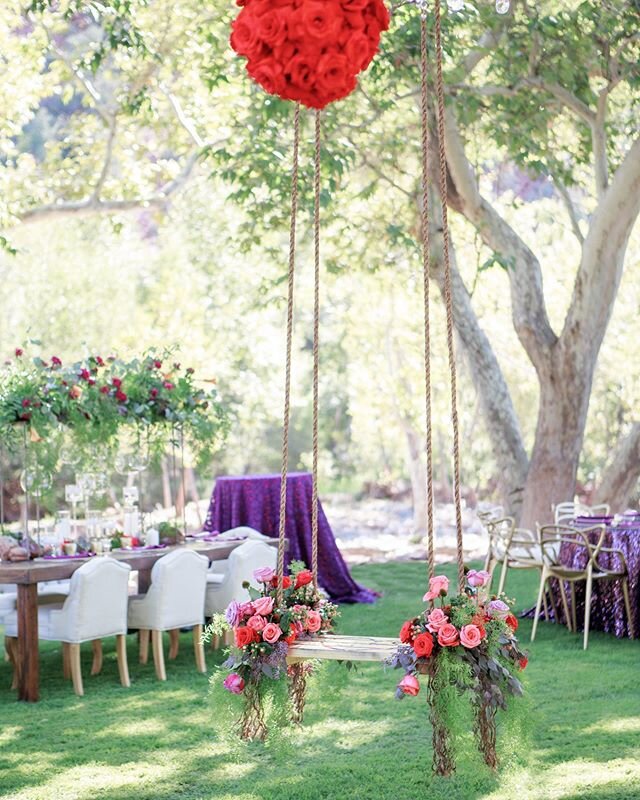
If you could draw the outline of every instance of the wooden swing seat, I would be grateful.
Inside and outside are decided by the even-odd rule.
[[[297,663],[301,661],[316,659],[325,660],[363,661],[381,662],[391,656],[400,643],[398,639],[389,637],[372,637],[360,636],[328,635],[317,639],[297,642],[290,646],[287,658],[288,663]]]

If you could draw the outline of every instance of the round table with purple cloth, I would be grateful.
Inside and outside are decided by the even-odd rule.
[[[628,577],[631,609],[633,617],[635,636],[640,637],[640,517],[630,521],[607,525],[603,542],[604,547],[620,550],[624,555],[629,573]],[[621,584],[621,580],[594,580],[591,607],[590,629],[612,633],[619,638],[627,637],[629,633]],[[564,542],[561,547],[559,561],[564,565],[583,570],[587,563],[586,547]],[[576,610],[578,626],[583,627],[586,582],[580,580],[576,585]],[[596,560],[604,569],[614,569],[620,567],[618,555],[610,553],[600,553]],[[566,623],[563,613],[558,581],[552,578],[551,583],[557,609],[562,621]],[[591,542],[596,545],[600,534],[596,530],[588,535]],[[569,606],[571,603],[571,593],[567,591]],[[577,524],[578,529],[586,526]]]
[[[280,491],[281,475],[255,475],[238,477],[220,477],[216,481],[204,527],[206,531],[216,531],[223,532],[239,526],[248,526],[272,538],[277,538],[279,529]],[[373,603],[379,595],[354,581],[340,552],[320,502],[318,513],[318,581],[328,594],[332,601],[340,603]],[[312,544],[311,511],[312,505],[312,476],[308,473],[293,473],[288,475],[285,531],[288,542],[286,554],[286,563],[299,559],[311,566]]]

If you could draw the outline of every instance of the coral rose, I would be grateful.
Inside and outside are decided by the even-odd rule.
[[[519,624],[517,618],[510,612],[505,619],[506,624],[515,632],[518,628]]]
[[[428,658],[432,653],[434,644],[433,637],[428,633],[425,632],[420,634],[414,639],[413,646],[415,652],[418,657],[423,657]]]
[[[258,640],[258,633],[251,628],[244,626],[235,629],[235,642],[236,646],[242,648]]]
[[[460,629],[460,642],[465,648],[472,649],[478,646],[482,640],[482,636],[479,629],[476,625],[471,624],[464,626]]]
[[[237,694],[241,694],[244,689],[245,685],[245,681],[241,676],[236,673],[230,673],[223,682],[223,686],[232,693]]]
[[[282,631],[279,625],[272,623],[267,623],[264,627],[262,631],[262,636],[263,640],[270,644],[274,644],[282,635]]]
[[[260,615],[265,616],[271,613],[273,609],[274,603],[274,599],[271,597],[262,597],[252,602],[255,613]]]
[[[291,579],[288,575],[281,578],[282,584],[283,589],[288,589],[291,585]],[[277,588],[279,579],[280,578],[275,574],[271,581],[271,585],[273,588]]]
[[[267,623],[264,617],[259,615],[252,615],[247,621],[247,626],[258,632],[262,631]]]
[[[314,633],[320,630],[322,623],[322,618],[318,611],[313,610],[309,610],[306,617],[305,624],[306,629],[310,633]]]
[[[305,569],[300,571],[296,577],[295,587],[293,588],[297,589],[303,586],[307,585],[313,581],[313,574],[309,569]]]
[[[442,609],[436,608],[430,612],[427,618],[428,623],[427,626],[432,633],[437,633],[443,626],[449,622],[449,619]]]
[[[433,600],[439,596],[443,596],[447,594],[449,586],[449,579],[445,576],[433,576],[429,581],[429,590],[423,597],[423,601],[429,601]]]
[[[459,634],[457,629],[452,623],[447,623],[441,627],[438,632],[438,642],[441,646],[446,647],[458,646],[459,642]]]
[[[399,637],[401,642],[406,644],[411,642],[413,638],[413,630],[414,620],[407,620],[403,625],[399,633]]]
[[[420,685],[418,679],[413,675],[408,674],[398,683],[398,688],[405,694],[412,696],[416,696],[420,690]]]

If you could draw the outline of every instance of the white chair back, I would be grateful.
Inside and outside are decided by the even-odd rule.
[[[250,596],[246,588],[242,585],[245,581],[256,588],[260,588],[252,575],[255,569],[267,566],[276,569],[277,549],[260,541],[248,540],[231,552],[228,561],[228,568],[222,581],[217,584],[209,584],[207,588],[206,611],[208,615],[222,612],[231,601],[244,602],[249,600]]]
[[[185,549],[174,551],[159,559],[154,566],[151,573],[151,585],[144,599],[145,606],[149,615],[150,627],[157,630],[168,630],[202,624],[204,616],[204,603],[208,565],[208,559],[194,551]]]
[[[56,626],[60,633],[60,640],[74,643],[127,633],[128,580],[131,567],[112,558],[96,558],[78,568],[71,578],[69,594],[59,614]]]

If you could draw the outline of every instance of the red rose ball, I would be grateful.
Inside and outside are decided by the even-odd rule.
[[[232,24],[230,43],[235,52],[247,58],[247,70],[250,76],[269,93],[317,109],[323,108],[331,102],[345,97],[356,88],[358,74],[367,68],[379,48],[380,34],[389,28],[389,14],[383,0],[236,0],[242,10]]]

